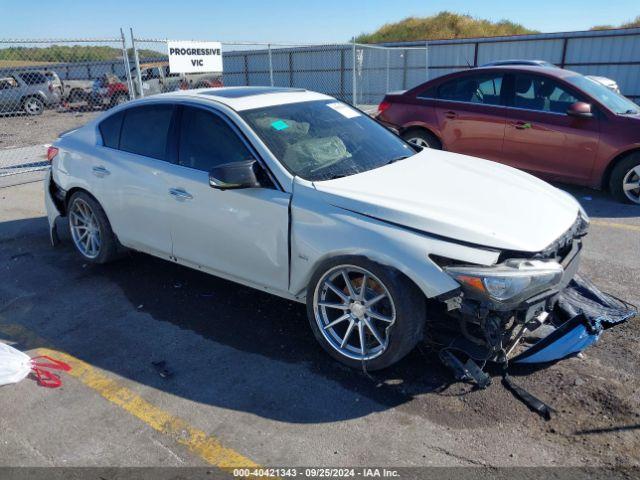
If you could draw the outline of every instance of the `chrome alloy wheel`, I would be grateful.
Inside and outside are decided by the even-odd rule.
[[[384,284],[372,273],[360,267],[352,265],[340,265],[329,270],[317,284],[314,294],[313,305],[315,320],[321,333],[331,346],[342,355],[355,360],[370,360],[384,353],[388,346],[390,328],[396,320],[396,312],[392,297]]]
[[[427,141],[422,138],[418,137],[408,138],[407,142],[414,145],[418,146],[422,148],[430,148],[430,146]]]
[[[30,97],[25,101],[24,106],[25,111],[30,115],[37,115],[42,113],[43,107],[42,101],[34,97]]]
[[[95,259],[100,253],[101,239],[99,223],[96,216],[89,205],[82,199],[78,198],[74,200],[69,213],[70,219],[70,228],[74,244],[81,253],[88,258]]]
[[[626,174],[623,179],[623,190],[627,198],[633,202],[633,203],[640,204],[640,165],[638,165],[633,168],[629,170]]]

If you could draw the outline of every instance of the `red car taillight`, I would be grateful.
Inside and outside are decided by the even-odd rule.
[[[51,146],[49,146],[47,150],[47,161],[51,162],[56,155],[58,154],[59,150],[58,148]]]
[[[387,101],[383,101],[379,104],[378,109],[378,114],[381,114],[391,106],[391,103]]]

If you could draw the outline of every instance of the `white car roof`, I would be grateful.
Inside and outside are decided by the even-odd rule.
[[[302,89],[275,87],[222,87],[220,88],[210,88],[189,90],[185,90],[163,94],[164,97],[177,97],[181,98],[188,97],[201,100],[213,100],[223,104],[237,111],[287,104],[304,102],[318,100],[333,100],[334,98],[320,93]]]

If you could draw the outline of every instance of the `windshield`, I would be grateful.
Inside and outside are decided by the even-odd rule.
[[[292,173],[310,181],[328,180],[367,171],[410,156],[415,153],[412,147],[372,119],[347,105],[335,100],[307,102],[273,106],[240,112],[242,116],[282,164]]]
[[[596,81],[580,75],[567,77],[566,80],[587,93],[599,101],[611,110],[617,114],[634,114],[640,112],[640,107],[630,100]]]

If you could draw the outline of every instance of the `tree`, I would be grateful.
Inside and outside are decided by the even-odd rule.
[[[533,33],[538,33],[534,30],[528,29],[521,25],[507,20],[501,20],[497,22],[475,18],[469,15],[457,14],[448,11],[444,11],[429,17],[409,17],[397,22],[384,25],[375,32],[361,35],[355,39],[360,43],[373,43],[422,40],[496,36]]]
[[[598,25],[591,28],[591,30],[604,30],[620,28],[636,28],[640,27],[640,15],[635,18],[635,19],[628,22],[624,23],[619,26],[607,25]]]

